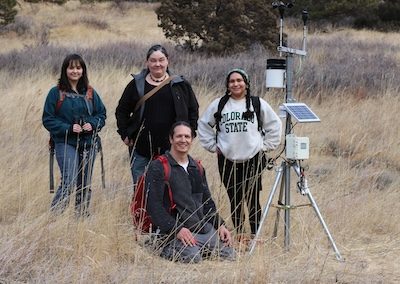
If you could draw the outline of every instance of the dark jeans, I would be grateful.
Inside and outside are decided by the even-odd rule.
[[[233,224],[237,233],[244,233],[244,227],[245,218],[244,209],[244,203],[245,201],[249,212],[249,220],[252,235],[256,233],[259,225],[261,214],[261,207],[259,201],[259,196],[262,189],[261,176],[263,168],[261,164],[261,153],[244,162],[233,162],[227,159],[220,153],[218,155],[218,164],[220,176],[223,183],[227,190],[229,198]]]
[[[88,215],[88,209],[91,197],[91,181],[96,151],[95,147],[91,147],[87,149],[77,148],[67,144],[61,143],[55,143],[55,149],[56,157],[61,173],[61,183],[55,194],[51,204],[52,209],[60,212],[64,211],[69,202],[71,193],[76,185],[75,206],[76,213],[82,215]]]
[[[132,178],[133,180],[133,184],[136,185],[140,177],[144,172],[148,164],[150,163],[151,159],[143,156],[138,153],[137,151],[133,150],[133,147],[129,147],[130,163]]]

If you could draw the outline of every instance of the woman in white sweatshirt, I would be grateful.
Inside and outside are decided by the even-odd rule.
[[[250,96],[250,82],[247,73],[241,69],[233,69],[228,74],[226,80],[226,94],[221,98],[215,99],[208,107],[201,117],[198,123],[198,132],[201,145],[208,151],[217,153],[220,177],[226,188],[230,201],[232,219],[236,232],[240,234],[244,232],[244,200],[248,208],[251,233],[256,234],[261,215],[261,208],[259,200],[259,194],[262,189],[261,174],[265,164],[264,152],[277,148],[281,140],[282,125],[281,120],[266,101],[258,97]]]

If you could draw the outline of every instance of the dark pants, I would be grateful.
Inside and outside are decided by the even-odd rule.
[[[133,151],[133,147],[129,147],[130,162],[131,172],[133,180],[133,184],[136,185],[140,177],[144,172],[148,164],[150,163],[151,159],[141,155],[134,150]]]
[[[218,164],[220,176],[223,183],[227,190],[229,198],[233,224],[237,233],[244,233],[244,227],[245,218],[244,209],[244,203],[245,201],[249,212],[249,218],[251,233],[255,234],[257,231],[261,215],[261,207],[259,201],[260,190],[262,190],[261,177],[263,167],[261,165],[261,153],[248,160],[240,163],[231,161],[225,158],[222,154],[218,154]]]
[[[222,259],[231,260],[235,260],[236,256],[235,250],[231,247],[226,247],[223,243],[219,238],[218,231],[215,230],[210,223],[207,223],[206,226],[210,226],[210,230],[206,234],[195,233],[193,234],[195,239],[196,239],[196,243],[193,247],[189,246],[185,246],[179,239],[174,238],[162,249],[161,256],[168,259],[185,263],[196,263],[200,262],[204,258],[210,256],[214,256],[218,257]]]
[[[75,148],[77,147],[62,143],[55,143],[55,149],[56,157],[61,173],[61,183],[55,194],[51,204],[51,208],[60,212],[64,211],[69,202],[69,200],[75,186],[76,186],[75,205],[75,210],[78,215],[88,215],[88,209],[91,197],[91,182],[94,162],[96,154],[96,150],[94,146],[87,149]]]

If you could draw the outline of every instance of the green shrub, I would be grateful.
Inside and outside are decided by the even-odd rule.
[[[361,29],[364,28],[369,29],[373,29],[376,27],[380,20],[376,13],[365,13],[365,14],[358,16],[354,21],[353,27],[357,29]]]
[[[354,28],[361,28],[374,29],[383,31],[400,30],[400,3],[396,0],[388,0],[380,3],[377,6],[365,11],[356,18],[354,22]]]
[[[156,11],[159,21],[159,25],[167,38],[172,40],[181,46],[191,51],[200,50],[210,53],[231,53],[244,51],[255,44],[260,44],[268,49],[272,49],[276,48],[278,38],[277,19],[277,14],[272,12],[272,7],[265,4],[265,1],[257,0],[239,1],[241,0],[223,1],[209,0],[199,1],[181,0],[177,1],[167,0],[162,0],[160,6]]]
[[[18,36],[29,35],[33,35],[35,28],[35,24],[33,18],[28,16],[23,16],[17,15],[12,23],[8,24],[4,29],[4,31],[11,32],[15,32]]]
[[[54,3],[60,5],[61,5],[65,4],[68,0],[24,0],[24,1],[32,3],[36,3],[45,2]]]
[[[349,0],[297,0],[293,8],[288,10],[288,16],[300,15],[302,10],[305,9],[309,12],[310,18],[315,24],[326,23],[330,23],[336,26],[350,26],[354,24],[357,27],[374,27],[378,24],[375,20],[377,19],[376,9],[380,1],[378,0],[359,0],[357,1]]]
[[[102,30],[106,30],[109,26],[108,23],[101,19],[91,16],[83,16],[80,21],[84,24],[88,26],[90,26],[96,29]]]
[[[17,13],[17,11],[15,8],[15,7],[17,4],[16,0],[1,0],[0,5],[0,25],[4,26],[14,21],[14,19]]]
[[[380,4],[378,7],[377,13],[382,23],[390,29],[393,28],[399,28],[400,26],[400,2],[397,0],[387,0]]]

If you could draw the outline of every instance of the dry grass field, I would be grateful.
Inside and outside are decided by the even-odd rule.
[[[321,119],[321,123],[295,125],[295,135],[310,137],[310,159],[304,162],[311,191],[344,259],[339,263],[312,208],[303,207],[291,210],[291,250],[284,250],[283,221],[281,219],[277,239],[271,239],[276,209],[272,208],[263,228],[263,241],[251,256],[242,251],[235,262],[206,261],[196,265],[185,265],[160,259],[135,241],[128,208],[130,199],[131,180],[126,149],[117,134],[114,113],[119,97],[130,78],[129,73],[140,70],[148,47],[157,42],[169,44],[158,27],[153,4],[132,3],[83,5],[74,0],[63,6],[20,3],[17,25],[0,33],[0,60],[6,57],[9,62],[0,64],[0,283],[400,283],[400,146],[398,121],[400,105],[398,72],[400,64],[400,35],[365,31],[344,30],[310,34],[309,55],[296,72],[295,98],[309,105]],[[58,66],[50,65],[48,55],[39,58],[36,65],[27,62],[40,54],[31,51],[62,50],[59,52],[101,48],[110,44],[140,46],[140,50],[131,50],[132,58],[125,60],[130,64],[118,65],[93,55],[89,63],[89,80],[101,95],[108,111],[107,123],[101,134],[105,154],[106,188],[101,188],[99,158],[96,163],[91,216],[84,220],[76,220],[70,208],[60,216],[49,214],[49,205],[52,197],[48,191],[48,134],[41,124],[42,107],[48,90],[55,84],[64,54],[55,59]],[[207,59],[190,55],[178,60],[179,53],[171,50],[171,65],[179,61],[176,69],[192,81],[202,111],[215,96],[222,94],[221,84],[214,87],[210,78],[222,74],[217,80],[223,82],[225,73],[240,57],[212,59],[225,65],[219,67]],[[201,159],[207,170],[210,187],[223,216],[228,219],[228,203],[226,194],[217,174],[215,157],[200,147],[196,140],[192,154]],[[254,69],[250,63],[247,68],[254,82],[255,89],[277,110],[284,99],[281,91],[267,92],[262,86],[263,70]],[[265,203],[275,175],[274,171],[265,171],[262,199]],[[293,188],[291,195],[293,204],[303,204],[308,200]],[[209,68],[198,76],[194,69],[199,69],[208,64]],[[293,30],[294,40],[301,39],[301,34]],[[17,58],[26,58],[26,64],[20,62]],[[96,66],[90,62],[107,62]]]

